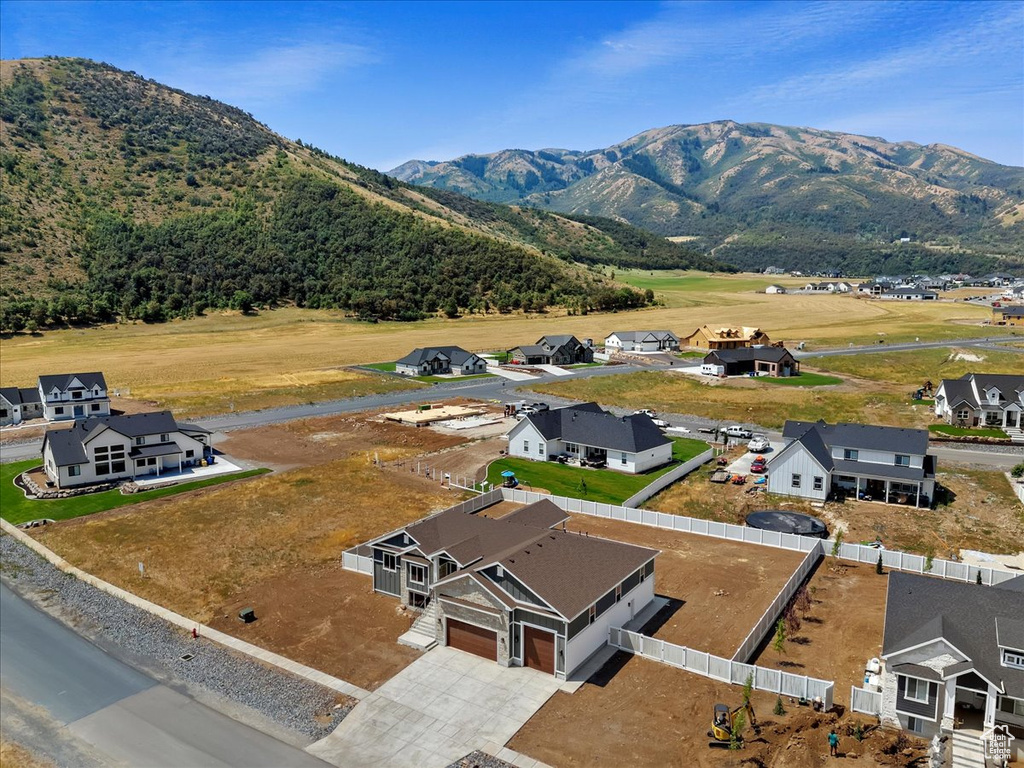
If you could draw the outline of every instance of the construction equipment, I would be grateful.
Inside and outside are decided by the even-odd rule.
[[[756,720],[754,711],[750,703],[747,702],[730,711],[729,707],[722,703],[715,703],[714,708],[712,730],[707,733],[709,737],[716,740],[708,745],[714,747],[727,745],[734,740],[734,731],[736,724],[736,716],[741,712],[745,712],[748,726],[756,727]],[[735,740],[742,741],[742,733],[738,731],[735,735]]]

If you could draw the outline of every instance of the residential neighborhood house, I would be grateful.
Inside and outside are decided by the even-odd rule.
[[[43,375],[38,378],[38,389],[44,417],[49,421],[108,416],[110,412],[110,401],[104,376],[98,372],[50,375]]]
[[[679,339],[672,331],[660,330],[650,331],[620,331],[614,332],[605,338],[606,351],[616,350],[626,352],[652,352],[668,350],[677,350],[679,346]]]
[[[1024,306],[1005,306],[993,308],[993,323],[997,325],[1018,326],[1024,326]]]
[[[969,373],[958,379],[945,379],[941,381],[934,398],[935,415],[950,424],[965,427],[997,427],[1009,432],[1024,430],[1024,375],[994,374],[977,374]]]
[[[98,483],[180,471],[185,467],[199,462],[212,451],[211,433],[202,427],[176,422],[169,411],[98,417],[78,421],[70,428],[51,428],[45,433],[42,450],[43,466],[50,483],[61,489]]]
[[[722,349],[732,349],[757,345],[766,345],[770,343],[769,336],[758,328],[744,327],[724,327],[712,328],[707,325],[703,325],[687,337],[681,339],[681,345],[697,349],[715,350]]]
[[[470,514],[453,507],[368,543],[373,553],[373,587],[376,592],[398,597],[404,605],[426,609],[417,623],[443,644],[507,666],[532,667],[564,680],[608,641],[610,627],[624,625],[654,598],[654,561],[658,551],[634,545],[553,529],[567,520],[569,515],[545,499],[496,519]]]
[[[926,738],[958,730],[970,730],[977,736],[996,727],[1014,737],[1018,759],[1024,758],[1024,575],[988,588],[896,571],[889,573],[882,654],[882,724],[897,726]]]
[[[38,388],[0,387],[0,426],[15,425],[27,420],[42,417],[43,411]]]
[[[402,375],[415,376],[458,374],[465,375],[486,373],[487,363],[482,357],[456,346],[445,346],[430,348],[417,348],[395,363],[395,372]]]
[[[935,459],[927,454],[928,434],[926,430],[885,427],[852,423],[803,422],[786,420],[782,436],[786,444],[767,464],[769,489],[772,493],[824,501],[834,492],[852,495],[854,499],[875,500],[929,508],[934,497],[935,479]]]
[[[510,363],[526,365],[567,365],[593,362],[593,344],[589,338],[583,342],[571,335],[547,335],[538,340],[536,344],[519,346],[508,350]]]
[[[564,455],[579,461],[598,464],[606,463],[608,468],[631,474],[641,473],[667,463],[672,460],[672,441],[666,437],[647,414],[637,414],[620,418],[603,410],[595,402],[529,414],[508,432],[510,456],[544,461]]]
[[[773,284],[768,286],[765,290],[765,294],[783,294],[787,293],[786,288],[779,285]]]
[[[775,377],[786,377],[799,375],[800,364],[785,347],[759,347],[753,347],[710,351],[702,360],[701,374],[713,376],[729,376],[754,374]]]
[[[910,301],[923,300],[938,300],[938,294],[933,291],[923,289],[915,286],[909,287],[899,287],[886,291],[881,292],[878,298],[893,300],[906,300]]]

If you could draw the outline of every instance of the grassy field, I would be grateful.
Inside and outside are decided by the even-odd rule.
[[[989,350],[945,348],[895,352],[884,351],[857,355],[817,358],[812,361],[815,367],[831,372],[856,376],[865,379],[902,384],[912,387],[919,387],[929,380],[937,387],[941,379],[952,379],[959,378],[968,373],[1010,373],[1024,369],[1024,355],[1018,352],[998,352]]]
[[[532,386],[536,391],[557,396],[631,408],[652,408],[658,411],[692,414],[725,423],[737,422],[754,423],[771,428],[781,427],[787,419],[805,420],[852,421],[899,426],[920,426],[927,418],[927,409],[907,408],[908,399],[900,387],[878,387],[862,388],[847,386],[818,390],[795,387],[780,387],[754,379],[730,380],[722,384],[710,385],[685,375],[651,371],[629,374]]]
[[[333,311],[284,308],[248,316],[232,313],[212,313],[204,317],[162,324],[137,323],[19,335],[0,340],[0,386],[29,386],[40,374],[71,370],[103,370],[112,389],[130,390],[133,398],[151,400],[189,416],[321,400],[420,385],[390,377],[344,370],[345,366],[403,356],[416,347],[455,343],[473,351],[533,342],[548,333],[574,334],[580,338],[602,339],[615,328],[659,327],[686,335],[703,323],[755,325],[764,328],[774,340],[807,341],[809,347],[876,340],[882,332],[888,340],[972,337],[993,331],[978,325],[991,314],[983,308],[944,302],[877,302],[842,296],[767,295],[755,292],[771,282],[767,276],[626,272],[618,278],[655,290],[665,305],[634,312],[569,316],[563,313],[469,316],[453,320],[438,318],[416,323],[363,323]]]
[[[933,424],[928,427],[929,431],[937,434],[953,436],[972,436],[979,437],[1008,438],[1008,436],[1002,429],[994,428],[963,428],[945,424]]]
[[[18,474],[39,464],[38,459],[0,465],[0,517],[15,525],[32,520],[44,518],[55,520],[65,520],[150,501],[267,473],[266,469],[250,470],[230,475],[214,477],[194,482],[127,495],[121,494],[117,489],[63,499],[41,500],[28,499],[12,482]]]
[[[762,382],[781,385],[798,387],[802,386],[807,387],[829,386],[839,384],[841,384],[843,380],[837,377],[810,372],[803,372],[797,376],[783,377],[757,377],[757,382]]]
[[[582,498],[592,501],[615,504],[620,504],[680,463],[688,460],[707,450],[708,444],[702,441],[686,438],[673,438],[673,464],[637,476],[606,469],[588,469],[551,462],[541,462],[517,458],[503,458],[492,463],[488,469],[487,481],[493,486],[499,486],[502,481],[501,472],[507,470],[514,471],[520,484],[528,488],[544,489],[555,495]]]

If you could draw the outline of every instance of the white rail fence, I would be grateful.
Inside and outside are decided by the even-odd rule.
[[[806,552],[816,550],[825,555],[832,553],[833,541],[763,530],[732,524],[674,515],[653,510],[637,509],[579,499],[535,493],[517,489],[502,488],[504,500],[527,504],[546,498],[568,512],[589,515],[712,537],[785,549]],[[950,580],[975,582],[980,572],[982,585],[993,585],[1014,578],[1017,573],[937,559],[933,559],[931,571],[925,569],[927,562],[925,557],[895,550],[881,550],[866,545],[842,543],[838,555],[841,559],[855,562],[875,564],[881,551],[884,568],[924,574]]]
[[[619,649],[716,680],[737,685],[744,685],[750,676],[754,689],[809,700],[820,698],[826,711],[833,707],[834,682],[789,673],[779,670],[764,668],[720,657],[619,628],[609,629],[609,643]]]
[[[750,661],[765,638],[775,627],[779,618],[789,603],[821,558],[820,551],[813,550],[808,553],[755,625],[732,657],[734,661],[746,662]]]
[[[689,460],[661,476],[622,503],[624,507],[636,507],[665,488],[693,471],[713,458],[714,454],[713,450],[708,450]]]
[[[882,704],[882,693],[852,686],[851,685],[850,706],[851,710],[857,712],[871,715],[880,716]]]

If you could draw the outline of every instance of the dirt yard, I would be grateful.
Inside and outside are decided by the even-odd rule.
[[[763,648],[755,661],[757,665],[835,681],[834,701],[848,706],[851,685],[861,686],[867,660],[880,655],[884,624],[887,577],[878,575],[873,566],[845,563],[826,556],[808,582],[808,590],[812,601],[810,611],[800,615],[801,625],[786,643],[782,656],[770,647]]]
[[[655,548],[663,552],[656,560],[655,593],[673,599],[668,609],[671,613],[653,635],[664,640],[727,657],[733,654],[801,561],[800,553],[756,545],[745,544],[582,515],[572,515],[568,529]]]
[[[923,742],[907,754],[885,755],[882,749],[893,746],[893,737],[879,731],[871,732],[862,743],[847,735],[847,728],[860,721],[867,728],[869,719],[855,716],[818,715],[785,699],[786,716],[772,715],[776,696],[757,692],[751,698],[761,733],[746,729],[746,747],[739,752],[709,748],[707,733],[716,701],[735,707],[742,703],[742,689],[620,652],[574,695],[557,692],[511,740],[508,747],[559,768],[578,766],[677,766],[681,768],[733,768],[759,766],[763,768],[836,768],[856,756],[856,765],[871,768],[882,766],[907,766],[922,753]],[[827,733],[834,724],[841,737],[839,758],[828,758]]]

